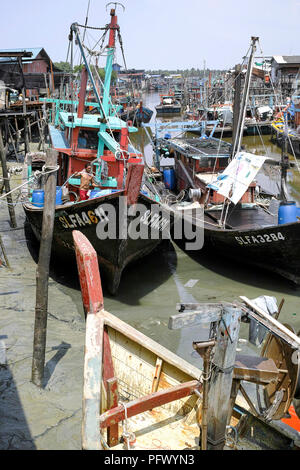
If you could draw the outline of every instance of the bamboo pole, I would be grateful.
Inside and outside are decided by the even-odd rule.
[[[52,172],[47,177],[45,185],[45,190],[42,231],[38,265],[36,275],[36,300],[35,315],[34,338],[33,352],[32,371],[32,382],[39,387],[42,387],[44,373],[45,353],[46,344],[47,322],[48,294],[49,265],[50,261],[53,232],[55,205],[56,183],[56,172]],[[47,149],[46,154],[46,170],[55,167],[57,160],[57,152],[52,149]]]

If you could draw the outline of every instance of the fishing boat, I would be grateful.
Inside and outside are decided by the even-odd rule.
[[[182,108],[181,104],[179,100],[175,98],[174,92],[170,92],[167,94],[161,94],[160,96],[160,100],[161,100],[159,105],[155,106],[156,112],[158,115],[165,114],[180,114]]]
[[[95,247],[110,293],[116,293],[119,285],[122,272],[126,265],[150,253],[161,241],[163,231],[168,229],[168,221],[162,213],[154,215],[152,208],[160,209],[159,199],[152,197],[143,189],[144,170],[143,155],[135,150],[130,142],[130,134],[138,129],[118,118],[116,108],[112,104],[109,94],[115,45],[115,36],[119,28],[114,8],[110,13],[111,19],[105,30],[109,35],[102,99],[99,93],[99,78],[94,76],[95,68],[91,70],[85,52],[88,48],[83,42],[80,32],[80,27],[76,22],[72,26],[69,38],[72,47],[74,37],[79,47],[84,65],[81,75],[81,83],[78,100],[49,99],[55,107],[52,117],[53,122],[49,127],[50,145],[58,154],[57,189],[52,249],[53,254],[63,259],[69,256],[74,257],[72,234],[73,229],[81,230]],[[45,165],[45,154],[27,154],[24,170],[24,182],[33,183],[23,187],[23,205],[27,219],[37,237],[41,237],[43,213],[44,183],[43,169]],[[83,200],[80,195],[80,176],[87,164],[91,165],[94,187]],[[85,102],[88,80],[90,81],[96,102]],[[140,237],[133,233],[138,225],[146,229],[147,234]],[[138,204],[142,205],[144,212],[135,213]]]
[[[165,450],[276,449],[295,449],[300,446],[299,419],[290,420],[286,410],[294,410],[292,401],[295,396],[299,398],[299,362],[294,364],[290,359],[295,348],[299,347],[300,341],[296,335],[249,302],[254,316],[276,335],[276,342],[269,342],[262,358],[236,356],[239,325],[242,312],[237,306],[214,304],[180,305],[180,313],[170,318],[169,327],[173,329],[194,325],[194,333],[202,322],[211,324],[212,337],[202,343],[194,342],[193,347],[203,358],[203,370],[192,365],[105,310],[96,253],[82,233],[73,231],[84,308],[86,315],[86,336],[84,374],[83,405],[82,446],[86,450]],[[268,400],[267,414],[259,416],[241,382],[245,380],[266,387]],[[285,354],[280,363],[275,361],[274,352]],[[286,346],[280,346],[278,337],[285,340]],[[280,421],[283,416],[288,423]],[[243,394],[237,397],[238,389]]]
[[[276,114],[276,117],[272,123],[272,140],[276,142],[281,148],[298,158],[300,157],[300,134],[299,130],[300,122],[300,97],[296,93],[292,98],[282,110]]]
[[[203,139],[203,143],[187,139],[164,139],[164,146],[173,150],[174,166],[168,170],[172,171],[173,191],[175,195],[184,190],[186,195],[185,202],[204,204],[204,215],[202,220],[192,215],[192,209],[185,205],[184,212],[192,221],[193,229],[204,230],[204,247],[228,259],[234,259],[243,264],[249,264],[275,272],[297,284],[300,284],[300,230],[299,217],[300,211],[295,202],[290,200],[287,190],[286,176],[289,165],[287,154],[283,153],[280,165],[280,195],[270,192],[267,199],[261,204],[261,196],[269,191],[268,177],[265,182],[259,175],[260,170],[269,159],[265,156],[254,155],[242,150],[241,146],[251,73],[251,59],[250,59],[239,122],[230,153],[231,162],[229,164],[229,154],[222,151],[222,142],[215,142],[215,148],[211,155],[202,155],[199,151],[206,142],[210,145],[210,140]],[[181,209],[182,204],[172,204],[175,212]],[[254,53],[252,48],[252,59]]]
[[[120,113],[120,119],[127,121],[132,121],[133,125],[139,126],[143,123],[147,123],[150,121],[154,111],[144,106],[142,100],[138,103],[135,99],[133,104],[128,103],[126,100],[121,101],[122,109]]]

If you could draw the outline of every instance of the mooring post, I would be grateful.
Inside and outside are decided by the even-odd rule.
[[[32,370],[32,382],[41,388],[44,374],[45,352],[46,343],[47,323],[48,295],[48,288],[49,268],[53,233],[56,189],[56,171],[52,171],[47,176],[45,187],[42,229],[38,265],[36,273],[36,300],[35,315],[34,338]],[[46,162],[45,167],[46,171],[54,170],[57,163],[57,158],[58,154],[55,150],[47,149],[46,154]]]
[[[225,305],[217,333],[216,343],[214,357],[212,363],[212,368],[209,392],[207,422],[208,422],[207,435],[208,449],[213,450],[222,450],[225,443],[227,421],[228,419],[228,410],[230,407],[230,401],[236,354],[236,349],[238,341],[241,318],[241,309],[232,305]]]
[[[6,155],[6,150],[4,146],[2,132],[2,126],[0,126],[0,150],[1,160],[2,170],[2,174],[5,190],[7,194],[6,198],[7,200],[9,214],[12,228],[16,228],[17,226],[14,208],[11,194],[10,193],[10,188],[9,177],[7,168]]]

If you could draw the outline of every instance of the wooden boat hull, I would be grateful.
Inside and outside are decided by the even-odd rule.
[[[208,399],[201,370],[188,363],[129,325],[104,310],[104,304],[96,252],[82,233],[74,230],[73,234],[84,308],[86,315],[86,334],[84,372],[82,444],[85,450],[120,450],[124,449],[149,450],[195,450],[199,449],[199,440],[200,428],[206,428],[207,410],[207,400],[220,397],[219,392]],[[223,448],[226,438],[227,418],[231,417],[230,423],[234,428],[234,439],[230,438],[226,444],[229,448],[268,449],[284,449],[299,445],[299,434],[282,422],[283,430],[274,430],[272,425],[258,419],[253,421],[248,411],[236,408],[241,406],[238,397],[232,417],[230,411],[234,405],[234,400],[222,415],[225,419],[222,425],[224,433],[220,442],[212,441],[213,448]],[[249,356],[236,358],[233,376],[239,382],[242,378],[253,379],[255,383],[272,383],[277,376],[279,370],[267,361],[270,366],[260,365],[260,361],[251,359],[248,367]],[[232,311],[229,307],[228,314],[238,322],[239,314],[235,311],[236,305]],[[212,305],[206,305],[201,313],[217,312]],[[251,433],[240,444],[241,431],[244,436],[250,427]],[[267,439],[262,440],[259,430],[263,425],[263,434]],[[212,433],[215,438],[216,430],[212,422]],[[177,320],[175,315],[171,322],[174,326]],[[206,449],[206,439],[201,440]],[[213,393],[211,381],[209,392]],[[222,340],[221,351],[226,341]],[[237,396],[232,388],[233,397]]]
[[[180,114],[181,112],[181,106],[170,106],[167,105],[163,106],[158,106],[155,108],[157,114]]]
[[[130,424],[129,432],[134,434],[136,438],[134,449],[197,449],[199,445],[199,431],[197,409],[200,399],[193,391],[201,387],[199,381],[201,371],[177,357],[177,356],[128,325],[107,312],[103,310],[100,314],[104,323],[103,356],[104,363],[103,370],[103,384],[109,373],[107,357],[111,357],[113,374],[118,379],[118,387],[119,401],[125,404]],[[101,397],[100,426],[104,433],[110,414],[107,399],[107,392],[103,385]],[[138,400],[157,392],[157,396],[153,398],[153,409]],[[171,401],[164,403],[164,394],[171,390],[174,394]],[[183,390],[182,384],[188,384],[189,391],[180,396],[180,386]],[[123,443],[118,443],[111,447],[115,450],[121,450],[125,448]],[[146,411],[141,414],[134,414],[145,406]],[[120,422],[119,427],[119,436],[124,430]],[[124,411],[120,406],[120,412]]]
[[[72,236],[72,230],[79,230],[87,237],[96,250],[98,258],[109,292],[115,294],[119,286],[122,272],[126,265],[148,254],[159,245],[162,239],[162,232],[154,228],[151,234],[149,225],[148,239],[133,239],[130,235],[130,223],[137,219],[133,216],[125,216],[124,221],[126,238],[120,238],[120,222],[123,218],[120,214],[119,199],[121,192],[76,203],[57,206],[55,210],[55,215],[52,248],[53,255],[63,259],[74,256],[74,248]],[[112,238],[100,239],[97,235],[97,227],[101,220],[99,215],[108,203],[115,209],[116,219],[116,231]],[[43,210],[35,207],[31,204],[24,204],[23,206],[29,223],[36,237],[40,240],[42,227]],[[147,210],[151,211],[152,204],[158,204],[140,193],[138,202],[144,205]],[[167,221],[167,215],[161,210],[161,220]]]
[[[87,354],[85,365],[85,376],[90,380],[85,382],[84,404],[83,449],[126,450],[127,446],[122,436],[130,436],[132,450],[200,450],[200,433],[202,409],[202,371],[184,360],[108,312],[103,310],[88,315],[86,328]],[[299,444],[299,433],[288,424],[277,420],[269,423],[252,414],[246,401],[238,395],[229,424],[236,429],[236,442],[227,439],[225,449],[246,450],[286,450]],[[95,367],[91,360],[94,354],[94,358],[102,365],[101,373],[97,370],[98,381],[102,384],[93,407],[100,410],[99,426],[94,435],[90,432],[88,410],[92,404],[88,397],[91,383],[88,371]],[[117,388],[117,396],[113,391],[113,383]],[[96,345],[93,352],[91,344]]]
[[[259,228],[239,229],[226,229],[222,230],[213,228],[207,224],[204,231],[205,245],[222,256],[237,260],[238,262],[252,265],[275,272],[299,285],[300,283],[300,225],[298,221],[293,223],[267,226]]]

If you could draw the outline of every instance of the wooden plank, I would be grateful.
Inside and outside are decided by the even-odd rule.
[[[155,369],[154,376],[152,384],[152,388],[151,392],[153,393],[157,391],[159,383],[160,376],[162,367],[163,360],[158,357],[156,363]]]
[[[169,322],[168,327],[173,330],[178,329],[189,326],[195,326],[204,323],[214,322],[219,320],[223,310],[223,304],[214,304],[206,303],[204,304],[177,304],[176,308],[180,311],[180,313],[169,318]]]
[[[96,252],[85,236],[81,232],[73,231],[73,237],[80,280],[83,301],[86,314],[86,327],[83,384],[83,403],[82,440],[82,448],[86,450],[98,450],[102,449],[100,431],[98,424],[99,412],[101,408],[101,393],[103,349],[104,319],[102,311],[99,311],[103,304],[103,299],[101,282]]]
[[[198,380],[202,375],[202,371],[162,346],[145,335],[121,320],[103,309],[103,313],[105,321],[105,325],[109,326],[113,329],[119,332],[144,348],[149,350],[161,358],[165,362],[170,364],[192,377]]]
[[[125,193],[127,197],[127,204],[128,206],[136,203],[137,202],[140,191],[141,184],[144,170],[144,166],[142,164],[138,164],[130,163],[128,166],[128,172],[126,180],[125,189]]]
[[[231,305],[226,305],[220,322],[218,328],[210,381],[210,385],[208,403],[208,418],[207,416],[208,426],[207,433],[208,449],[215,450],[222,450],[225,443],[226,428],[231,401],[230,397],[232,388],[233,376],[236,354],[236,350],[239,334],[241,315],[241,309]]]
[[[99,411],[101,404],[102,361],[103,341],[104,320],[101,312],[93,314],[88,314],[86,320],[86,334],[85,345],[84,368],[83,398],[82,445],[83,450],[101,450],[100,430],[98,423]]]
[[[106,326],[104,329],[103,336],[103,378],[104,386],[107,392],[108,392],[108,380],[112,379],[114,376],[114,368],[112,359],[110,343],[109,337]]]
[[[293,342],[296,348],[300,349],[300,338],[295,334],[263,310],[255,305],[251,300],[244,296],[240,296],[241,299],[250,307],[265,319],[272,325],[273,325],[279,330],[289,337]]]
[[[201,385],[197,380],[193,380],[169,389],[159,391],[130,402],[126,404],[127,414],[127,418],[130,418],[136,415],[179,399],[192,395]],[[125,409],[123,405],[117,407],[102,414],[99,421],[101,429],[106,428],[125,419]]]
[[[104,304],[101,281],[97,256],[96,252],[86,237],[80,231],[73,231],[72,233],[74,242],[77,264],[79,275],[84,309],[86,314],[89,313],[95,313],[101,310]]]
[[[118,406],[118,389],[117,378],[114,377],[107,380],[107,392],[108,408],[110,409],[114,408]],[[119,440],[118,433],[118,423],[116,423],[107,428],[107,442],[110,447],[112,447],[118,444]]]
[[[279,375],[279,371],[275,364],[273,360],[264,357],[260,357],[244,355],[237,355],[234,367],[234,378],[240,380],[246,380],[254,383],[261,384],[267,384],[276,381]]]

